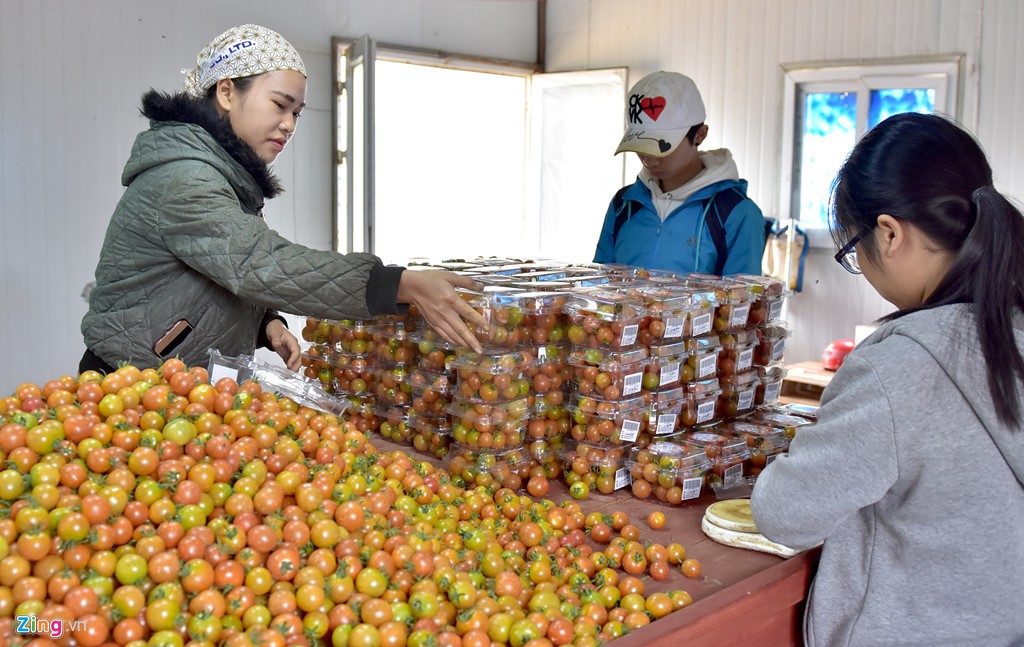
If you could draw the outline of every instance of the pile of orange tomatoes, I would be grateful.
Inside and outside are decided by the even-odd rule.
[[[172,359],[155,370],[124,366],[107,375],[89,372],[36,385],[23,383],[0,407],[0,645],[239,646],[332,645],[336,647],[531,647],[602,644],[691,603],[685,591],[645,593],[644,578],[664,579],[674,567],[695,578],[701,567],[681,545],[641,544],[639,527],[623,513],[586,515],[575,500],[559,504],[496,488],[471,487],[443,470],[399,451],[380,453],[352,423],[262,390],[259,384],[223,378],[210,385],[206,370]]]

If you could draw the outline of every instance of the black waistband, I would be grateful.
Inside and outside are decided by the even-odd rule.
[[[105,373],[112,373],[116,369],[105,362],[87,348],[79,364],[79,374],[89,370],[93,370]]]

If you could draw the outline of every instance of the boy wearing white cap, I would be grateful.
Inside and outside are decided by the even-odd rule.
[[[739,178],[737,167],[728,149],[699,152],[698,145],[707,137],[706,112],[698,89],[690,78],[674,72],[656,72],[642,78],[631,88],[626,105],[627,129],[615,153],[635,151],[643,166],[635,183],[622,188],[614,197],[606,215],[594,259],[598,263],[614,263],[686,273],[735,274],[739,273],[760,274],[765,238],[764,219],[758,206],[746,195],[747,181]]]

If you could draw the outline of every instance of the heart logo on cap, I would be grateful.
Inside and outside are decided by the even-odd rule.
[[[657,120],[659,116],[666,106],[666,101],[664,97],[659,96],[657,97],[644,97],[641,101],[640,107],[642,111],[648,115],[653,121]]]

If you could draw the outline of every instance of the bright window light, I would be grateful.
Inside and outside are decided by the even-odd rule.
[[[527,135],[525,101],[528,81],[522,76],[494,74],[381,60],[376,61],[375,252],[389,263],[419,256],[451,258],[470,256],[523,254],[525,164]]]

